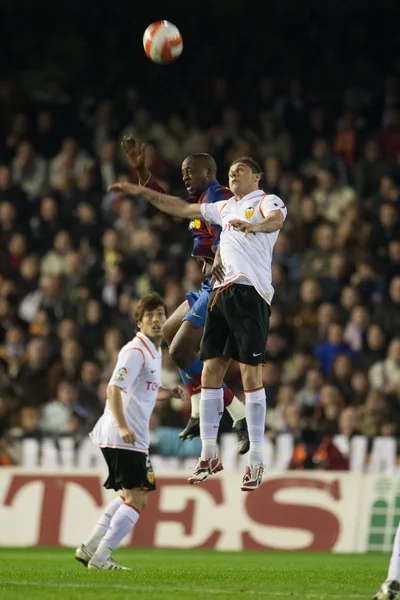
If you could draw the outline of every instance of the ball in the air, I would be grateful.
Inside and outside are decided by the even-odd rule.
[[[163,20],[151,24],[145,31],[143,37],[143,44],[146,55],[155,63],[164,64],[172,62],[178,58],[182,52],[183,46],[182,37],[177,27],[173,24],[167,21]]]

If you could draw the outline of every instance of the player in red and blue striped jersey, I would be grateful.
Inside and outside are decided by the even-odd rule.
[[[202,361],[198,358],[209,296],[212,290],[211,281],[211,272],[215,257],[220,258],[218,251],[220,228],[201,221],[192,221],[189,226],[193,236],[193,248],[192,255],[202,263],[204,278],[201,290],[187,294],[187,300],[170,316],[163,329],[164,339],[168,344],[171,358],[180,369],[181,377],[191,397],[192,410],[190,419],[185,429],[180,435],[181,439],[190,439],[200,434],[199,421],[199,406],[200,402]],[[212,203],[233,197],[232,192],[227,188],[219,184],[216,178],[217,168],[215,161],[209,154],[197,153],[188,156],[182,163],[182,178],[189,195],[188,203]],[[239,443],[238,450],[242,455],[249,450],[249,444],[244,405],[224,383],[224,405],[233,420]],[[140,145],[130,136],[123,139],[122,145],[131,165],[136,171],[141,184],[157,191],[165,192],[144,165],[144,144]]]

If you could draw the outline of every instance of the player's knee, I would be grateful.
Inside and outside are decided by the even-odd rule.
[[[214,360],[208,360],[204,362],[201,381],[202,387],[209,388],[217,388],[221,387],[222,383],[225,373],[224,369],[219,365],[217,361],[213,359]]]
[[[262,367],[254,367],[247,365],[242,365],[241,373],[242,377],[243,389],[247,391],[255,390],[262,387]]]
[[[181,369],[185,369],[187,367],[191,364],[190,356],[188,352],[182,344],[178,342],[172,341],[169,349],[169,353],[172,360],[177,367]]]
[[[127,490],[124,494],[125,498],[125,504],[129,505],[139,513],[140,513],[146,508],[148,500],[148,492],[144,490],[130,490],[128,493]]]

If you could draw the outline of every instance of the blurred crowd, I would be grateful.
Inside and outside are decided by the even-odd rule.
[[[305,428],[316,428],[323,435],[397,436],[400,432],[400,77],[395,67],[356,91],[345,83],[330,96],[301,76],[281,78],[274,71],[260,70],[251,83],[251,93],[234,103],[235,81],[216,70],[201,72],[200,80],[174,102],[168,88],[161,113],[154,108],[158,72],[149,64],[150,80],[136,87],[117,67],[118,49],[108,36],[109,60],[104,76],[104,90],[79,79],[78,52],[84,69],[89,67],[88,48],[75,35],[75,46],[64,31],[64,53],[75,51],[69,64],[62,54],[60,36],[52,56],[60,57],[57,74],[50,70],[33,81],[31,72],[11,71],[0,80],[0,464],[12,462],[7,450],[10,437],[74,435],[78,440],[88,433],[104,407],[106,386],[120,347],[134,335],[134,309],[139,296],[153,289],[163,295],[171,313],[185,298],[185,294],[201,287],[201,272],[195,260],[190,258],[191,236],[185,223],[159,213],[144,202],[106,191],[110,183],[125,179],[138,180],[120,149],[121,136],[131,134],[146,144],[147,166],[167,192],[185,197],[180,171],[181,161],[191,152],[210,152],[218,162],[220,183],[226,184],[228,164],[238,156],[251,155],[264,166],[266,190],[281,197],[288,207],[288,218],[276,244],[273,261],[274,298],[264,377],[268,403],[267,428],[271,437],[280,432],[291,432],[299,440]],[[159,400],[152,424],[156,449],[158,428],[183,428],[190,412],[190,401]],[[178,384],[179,376],[164,347],[163,385]],[[238,367],[232,363],[227,380],[238,397],[243,397]],[[226,417],[221,431],[229,431],[231,424]],[[77,71],[79,87],[70,83]],[[164,70],[159,85],[166,84]]]

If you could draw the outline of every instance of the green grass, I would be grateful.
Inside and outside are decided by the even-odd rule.
[[[304,598],[327,599],[371,599],[386,575],[389,557],[381,554],[353,555],[338,555],[319,553],[255,552],[238,553],[203,551],[179,551],[123,550],[116,552],[116,559],[134,570],[130,572],[91,572],[75,561],[71,549],[0,549],[0,600],[32,599],[49,600],[120,600],[198,600],[208,598],[218,600],[234,600],[238,598],[271,599],[290,597],[296,600]]]

